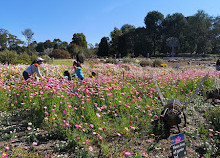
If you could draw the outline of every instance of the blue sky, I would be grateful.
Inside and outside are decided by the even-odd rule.
[[[26,28],[30,28],[34,33],[34,39],[38,42],[43,42],[48,39],[51,40],[58,38],[64,41],[70,42],[74,33],[84,33],[88,43],[93,43],[91,44],[99,43],[102,37],[106,36],[110,36],[110,32],[116,27],[121,28],[122,25],[129,24],[139,27],[144,26],[144,19],[148,12],[155,10],[159,11],[165,16],[168,14],[181,13],[185,16],[193,15],[199,10],[203,10],[211,16],[216,16],[220,15],[220,0],[80,0],[34,0],[0,0],[0,27],[7,30],[21,39],[24,40],[24,36],[20,33]]]

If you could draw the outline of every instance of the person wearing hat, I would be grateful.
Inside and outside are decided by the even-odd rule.
[[[26,81],[29,77],[30,79],[30,76],[36,72],[39,77],[43,77],[42,76],[40,72],[39,66],[43,63],[44,59],[43,59],[39,57],[23,72],[23,76]]]

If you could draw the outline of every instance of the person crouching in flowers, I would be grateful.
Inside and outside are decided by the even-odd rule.
[[[82,68],[80,62],[75,62],[74,60],[73,65],[75,72],[75,76],[77,76],[81,81],[82,79],[83,81],[84,77],[82,73]]]
[[[71,81],[71,77],[69,72],[68,71],[64,71],[64,78],[69,79],[67,80]]]
[[[34,75],[32,74],[37,73],[38,77],[42,78],[42,76],[40,72],[39,66],[43,63],[44,59],[43,59],[39,57],[23,72],[23,76],[25,80],[29,79],[31,75]]]
[[[92,71],[90,76],[88,77],[93,78],[97,77],[96,76],[96,73],[93,71]]]
[[[216,71],[220,71],[220,59],[218,59],[216,63]]]

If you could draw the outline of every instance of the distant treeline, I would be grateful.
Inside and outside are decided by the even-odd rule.
[[[113,31],[110,33],[110,37],[103,37],[98,45],[87,44],[85,35],[82,33],[74,33],[72,40],[70,43],[56,39],[52,41],[48,40],[44,42],[38,42],[33,40],[34,32],[30,29],[25,29],[22,33],[25,37],[27,41],[23,41],[17,38],[17,36],[10,34],[6,29],[0,29],[0,51],[4,51],[6,49],[16,52],[17,54],[21,54],[25,52],[30,55],[46,55],[55,58],[68,58],[75,57],[78,53],[86,57],[101,56],[99,57],[109,56],[116,57],[133,56],[141,56],[170,55],[172,51],[176,54],[180,53],[211,54],[216,54],[220,53],[220,16],[214,17],[210,16],[200,9],[195,15],[186,17],[182,13],[168,14],[165,18],[162,13],[155,11],[149,12],[144,19],[145,27],[140,27],[136,28],[132,25],[126,24],[119,29],[115,27]]]

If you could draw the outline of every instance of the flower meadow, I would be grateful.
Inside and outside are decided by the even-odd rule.
[[[215,72],[213,68],[186,67],[182,69],[164,68],[153,68],[136,66],[131,64],[104,64],[100,63],[96,64],[91,63],[83,66],[83,71],[85,78],[82,82],[75,78],[70,81],[66,80],[63,76],[63,72],[67,70],[73,75],[75,70],[70,66],[57,66],[50,64],[45,64],[41,66],[41,71],[44,77],[41,79],[33,79],[27,82],[24,81],[22,73],[27,67],[27,65],[0,65],[0,110],[21,117],[26,123],[26,132],[29,137],[26,141],[27,147],[13,147],[9,140],[17,139],[12,136],[8,140],[8,145],[0,149],[1,157],[9,157],[13,155],[19,156],[32,154],[32,157],[38,157],[35,147],[42,144],[36,133],[40,128],[52,134],[55,139],[65,140],[68,143],[62,148],[73,148],[76,154],[80,155],[107,157],[150,157],[151,147],[156,141],[158,137],[154,132],[152,123],[159,118],[163,109],[160,99],[154,86],[153,78],[148,69],[152,69],[155,74],[160,88],[166,100],[176,98],[183,102],[187,101],[192,93],[205,75],[209,72],[209,78],[204,83],[199,95],[204,96],[206,90],[213,88],[213,78],[219,78],[219,72]],[[202,103],[198,107],[201,113],[206,119],[207,125],[198,130],[206,139],[211,138],[217,145],[219,137],[219,117],[220,111],[218,105],[203,106]],[[148,147],[144,148],[139,147],[142,140],[148,143]],[[92,70],[97,73],[96,78],[90,78]],[[45,157],[54,157],[49,153],[45,153]],[[61,151],[61,147],[56,151]]]

